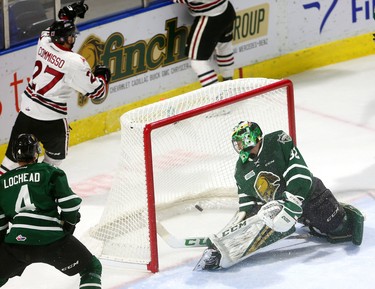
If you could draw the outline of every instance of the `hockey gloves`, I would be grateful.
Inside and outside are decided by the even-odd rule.
[[[257,214],[259,218],[263,220],[267,226],[277,232],[286,232],[290,230],[296,223],[298,219],[302,214],[302,201],[296,196],[288,192],[283,192],[283,200],[274,200],[267,203],[261,207]]]
[[[73,235],[73,234],[75,230],[76,224],[80,222],[81,216],[80,212],[78,212],[77,215],[76,219],[76,223],[75,224],[69,223],[71,222],[64,221],[63,226],[63,230],[67,233]]]
[[[110,82],[111,78],[111,74],[110,69],[103,65],[96,65],[94,69],[94,70],[93,74],[97,77],[98,77],[102,78],[105,82],[107,85]]]
[[[74,3],[70,5],[66,6],[65,6],[59,10],[58,14],[58,18],[62,20],[72,20],[74,21],[77,16],[80,18],[84,18],[86,11],[87,13],[88,7],[86,4],[83,4],[83,1],[79,1],[81,2]]]

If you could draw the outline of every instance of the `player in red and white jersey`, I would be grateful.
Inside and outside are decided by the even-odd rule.
[[[78,33],[74,21],[77,15],[74,11],[80,11],[79,17],[83,18],[88,6],[75,4],[74,9],[70,9],[73,14],[62,18],[66,20],[56,21],[48,28],[42,32],[37,46],[35,63],[32,77],[22,95],[21,108],[13,127],[5,157],[0,168],[0,175],[18,166],[11,152],[12,144],[18,135],[25,133],[34,134],[41,142],[45,150],[44,162],[55,166],[59,166],[68,153],[69,127],[67,119],[68,110],[67,100],[79,92],[99,103],[106,98],[111,74],[108,68],[104,66],[97,66],[93,72],[84,57],[72,51]]]
[[[184,0],[173,0],[174,3],[186,4],[191,15],[195,18],[188,37],[187,44],[187,53],[190,60],[192,68],[196,73],[202,86],[206,86],[218,82],[218,77],[209,60],[216,50],[216,55],[215,59],[224,80],[232,79],[234,72],[234,59],[232,42],[233,38],[233,27],[236,14],[232,4],[227,0],[202,0],[198,1]]]
[[[21,111],[25,114],[33,118],[41,120],[53,120],[66,118],[67,113],[67,99],[76,94],[77,91],[94,99],[105,97],[107,86],[105,79],[94,76],[89,65],[84,57],[72,51],[77,32],[76,28],[72,20],[55,22],[48,30],[42,32],[37,49],[35,65],[32,78],[22,95]],[[71,44],[65,44],[65,37],[71,41]],[[68,36],[60,36],[64,34]]]

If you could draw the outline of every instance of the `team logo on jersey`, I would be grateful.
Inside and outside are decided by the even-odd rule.
[[[271,172],[261,171],[257,176],[254,185],[255,190],[260,198],[266,202],[268,202],[272,200],[274,200],[275,194],[280,185],[279,182],[280,182],[280,178],[276,175]]]
[[[292,141],[292,139],[289,135],[284,132],[282,132],[282,133],[278,135],[278,142],[285,144],[286,143]]]
[[[28,239],[24,236],[22,236],[21,234],[17,236],[16,239],[17,241],[22,242],[26,241]]]

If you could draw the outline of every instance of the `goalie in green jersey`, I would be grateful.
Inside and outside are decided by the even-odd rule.
[[[257,250],[286,237],[295,231],[295,224],[299,222],[307,226],[312,234],[321,236],[333,243],[349,241],[356,245],[360,245],[362,241],[364,217],[359,210],[350,205],[338,202],[330,190],[326,188],[322,181],[311,173],[298,149],[290,136],[283,131],[277,131],[264,135],[259,125],[253,122],[241,121],[234,129],[232,135],[233,147],[239,155],[235,171],[235,179],[238,187],[239,209],[236,215],[222,231],[210,237],[211,245],[205,251],[195,270],[211,270],[229,267],[248,257]]]
[[[37,163],[40,151],[39,141],[31,134],[20,134],[13,145],[13,154],[20,166],[0,176],[0,258],[1,262],[0,271],[0,288],[13,276],[20,276],[28,265],[39,262],[49,264],[68,276],[80,274],[80,288],[95,289],[101,288],[101,277],[102,267],[100,261],[77,239],[73,235],[76,223],[80,220],[79,210],[82,199],[74,193],[69,186],[66,175],[62,170],[45,163]]]

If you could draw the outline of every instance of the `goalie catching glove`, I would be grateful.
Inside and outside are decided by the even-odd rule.
[[[302,214],[302,200],[298,197],[288,192],[283,192],[283,200],[277,200],[271,201],[267,203],[261,207],[257,214],[259,218],[263,220],[267,226],[277,232],[286,232],[292,228],[296,223],[298,219]]]
[[[77,16],[80,18],[84,18],[85,14],[86,13],[88,9],[88,5],[82,3],[85,1],[79,1],[81,2],[74,3],[70,5],[66,6],[65,6],[59,10],[58,14],[58,18],[62,20],[72,20],[74,21]]]

